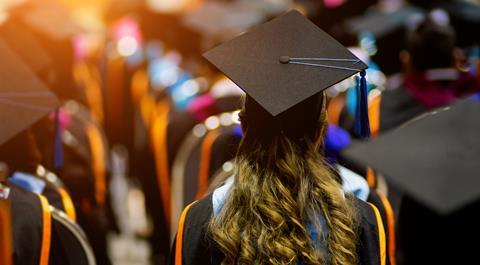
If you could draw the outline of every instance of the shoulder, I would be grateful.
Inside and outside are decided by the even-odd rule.
[[[213,216],[212,197],[212,193],[202,199],[193,203],[186,207],[182,215],[176,237],[171,256],[171,264],[186,264],[190,265],[199,264],[220,264],[221,258],[216,258],[218,255],[208,231],[208,226],[210,221]]]
[[[359,264],[376,264],[381,265],[385,264],[386,256],[386,243],[385,232],[380,214],[378,210],[374,205],[358,200],[357,199],[358,219],[358,240],[357,253],[359,260]]]
[[[389,130],[403,123],[420,114],[425,111],[424,107],[419,104],[404,88],[400,88],[393,90],[389,90],[382,93],[382,97],[380,105],[380,127],[381,131]]]
[[[346,193],[350,193],[354,195],[359,199],[366,202],[370,194],[370,188],[367,181],[363,177],[349,169],[340,165],[336,165],[339,174],[342,180],[342,190]]]
[[[213,215],[213,203],[212,201],[213,197],[213,193],[206,196],[202,199],[194,202],[186,207],[183,214],[185,215],[185,225],[190,225],[192,224],[196,225],[200,225],[203,223],[208,223]]]
[[[10,198],[12,206],[12,210],[13,218],[19,217],[26,217],[26,224],[34,220],[41,220],[42,212],[42,205],[40,200],[38,196],[31,192],[25,189],[14,184],[9,185],[11,190],[9,199]]]
[[[374,205],[367,202],[361,201],[363,200],[356,199],[356,201],[358,212],[358,216],[359,224],[362,228],[366,228],[371,227],[375,228],[375,234],[378,234],[378,231],[376,229],[378,225],[377,214],[376,214],[378,210]]]
[[[382,93],[382,105],[381,103],[382,108],[389,108],[394,109],[399,107],[411,105],[416,102],[414,98],[402,87],[399,88],[391,90],[387,90]]]
[[[9,185],[11,189],[9,199],[11,203],[11,207],[13,239],[14,256],[17,261],[22,264],[32,264],[39,263],[43,232],[43,216],[42,218],[43,211],[42,204],[39,197],[33,193],[15,185]]]

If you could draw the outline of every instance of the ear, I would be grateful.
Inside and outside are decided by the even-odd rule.
[[[453,63],[453,67],[461,71],[468,71],[467,66],[466,68],[467,63],[467,59],[463,50],[457,47],[455,47],[452,54],[453,58],[452,57]]]
[[[410,53],[406,50],[402,50],[399,54],[399,59],[402,65],[402,70],[405,75],[409,75],[413,73],[414,71],[414,69],[411,61],[411,57]]]

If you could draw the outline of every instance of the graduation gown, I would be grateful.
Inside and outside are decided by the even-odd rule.
[[[391,204],[388,198],[380,192],[377,192],[374,188],[370,187],[368,183],[364,178],[350,170],[343,167],[344,166],[337,165],[338,173],[342,179],[343,191],[354,195],[358,199],[371,204],[377,208],[384,226],[385,230],[386,248],[387,246],[386,255],[387,253],[386,265],[396,265],[396,244],[395,221],[395,215]]]
[[[420,104],[404,89],[396,89],[396,90],[384,92],[381,96],[380,110],[379,129],[380,132],[392,129],[427,111],[427,109]]]
[[[396,234],[395,227],[396,223],[395,219],[395,215],[391,204],[387,197],[378,192],[374,189],[371,188],[367,200],[367,202],[375,206],[378,210],[385,229],[385,233],[386,245],[387,248],[386,253],[387,254],[386,265],[396,265]]]
[[[11,203],[11,207],[13,238],[13,256],[15,265],[34,265],[41,264],[41,259],[48,262],[48,249],[46,254],[42,253],[42,248],[47,248],[49,244],[49,239],[45,234],[45,228],[44,223],[50,222],[49,216],[44,214],[45,208],[44,201],[37,195],[15,185],[9,185],[10,189],[10,194],[9,199]]]
[[[137,136],[138,140],[133,163],[134,174],[138,176],[144,190],[146,199],[146,208],[153,221],[154,225],[152,234],[149,239],[155,256],[156,264],[163,264],[165,259],[168,255],[169,245],[169,240],[165,240],[165,236],[170,233],[170,223],[172,212],[166,205],[170,205],[170,187],[172,180],[171,174],[174,161],[183,142],[194,126],[210,116],[225,112],[236,110],[240,108],[240,100],[238,96],[227,96],[229,97],[215,98],[208,104],[198,104],[197,108],[191,107],[185,110],[179,110],[174,108],[168,104],[165,107],[161,102],[164,98],[157,104],[163,106],[168,115],[163,116],[168,122],[157,116],[151,124],[143,124],[139,122],[139,132],[147,133],[150,129],[151,134],[144,140]],[[192,195],[184,201],[190,202],[194,200],[197,193],[197,185],[196,178],[194,185],[188,185],[186,194]],[[192,174],[195,178],[198,174],[198,159],[191,168],[193,172]],[[149,100],[144,100],[145,105],[144,109],[148,109]],[[163,205],[161,210],[158,209],[159,202]],[[162,127],[167,122],[166,128]],[[142,108],[140,105],[139,114]],[[152,141],[149,144],[146,140]],[[198,97],[195,101],[198,103]]]
[[[47,199],[49,204],[57,209],[62,211],[66,213],[72,221],[76,221],[76,214],[74,206],[71,198],[69,194],[65,189],[54,183],[45,178],[42,178],[28,173],[20,172],[16,172],[10,179],[11,183],[24,188],[34,193],[38,193],[42,195]],[[41,190],[39,187],[35,188],[41,182]]]
[[[235,157],[241,138],[242,137],[236,134],[234,127],[229,127],[225,128],[220,128],[210,132],[196,144],[184,165],[185,170],[184,177],[184,197],[183,201],[187,204],[185,206],[192,202],[197,198],[201,197],[206,194],[208,188],[205,184],[211,183],[212,178],[225,162],[230,161]],[[213,133],[213,137],[209,137],[209,133]]]
[[[60,265],[77,264],[75,265],[89,264],[88,256],[93,257],[93,253],[90,248],[88,242],[82,237],[84,233],[74,222],[57,210],[52,210],[46,197],[34,193],[13,184],[9,186],[11,190],[9,199],[11,203],[11,209],[13,237],[13,249],[14,265]],[[61,216],[55,217],[53,211],[57,211]],[[71,222],[70,228],[64,222]],[[63,222],[59,220],[63,218]]]
[[[183,212],[176,238],[173,245],[170,260],[170,265],[194,265],[221,264],[224,255],[215,247],[215,244],[209,234],[207,228],[214,211],[213,208],[212,193],[204,198],[188,206]],[[386,263],[386,255],[385,236],[381,219],[378,210],[372,205],[363,202],[358,200],[358,209],[360,216],[358,235],[357,253],[359,264],[382,265]]]

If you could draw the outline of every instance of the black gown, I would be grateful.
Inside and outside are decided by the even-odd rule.
[[[43,239],[43,212],[42,205],[38,196],[22,188],[13,185],[9,185],[10,189],[10,194],[9,199],[11,203],[12,226],[13,234],[13,249],[14,265],[35,265],[39,264]]]
[[[209,265],[221,264],[223,259],[223,255],[215,246],[207,231],[208,224],[213,215],[212,195],[211,194],[187,207],[182,216],[177,234],[170,257],[170,265]],[[378,231],[383,231],[383,224],[380,218],[378,211],[370,205],[358,200],[358,209],[361,217],[359,227],[358,234],[357,255],[359,264],[380,265],[385,264],[386,256],[385,235]]]
[[[88,255],[74,231],[53,216],[53,213],[47,198],[33,193],[14,184],[10,184],[10,194],[9,198],[11,205],[12,231],[13,241],[13,265],[64,265],[75,264],[77,265],[88,264]],[[83,231],[77,227],[76,231],[79,235],[83,235]],[[69,218],[63,217],[64,220],[69,220],[73,223]],[[88,241],[83,242],[88,245]]]

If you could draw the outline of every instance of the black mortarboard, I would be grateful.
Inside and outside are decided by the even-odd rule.
[[[399,60],[397,59],[401,50],[405,48],[406,28],[408,21],[423,14],[424,10],[408,5],[392,12],[388,12],[377,9],[370,10],[363,15],[349,19],[346,23],[349,33],[354,34],[358,36],[362,33],[372,33],[376,40],[377,51],[373,56],[373,60],[378,64],[384,73],[389,74],[397,72],[401,70],[401,66]]]
[[[38,72],[51,67],[52,60],[45,50],[43,48],[39,40],[30,32],[20,25],[8,19],[4,24],[0,25],[0,37],[9,47],[13,51],[22,59],[24,63],[28,65],[33,72]]]
[[[374,139],[369,142],[354,144],[344,152],[345,156],[355,162],[364,165],[368,165],[381,172],[394,184],[401,188],[411,197],[420,203],[440,214],[445,215],[460,209],[480,199],[480,179],[478,175],[480,171],[480,139],[479,135],[480,127],[480,102],[475,99],[468,99],[463,102],[423,115],[400,128]]]
[[[250,1],[245,1],[243,2],[231,2],[227,3],[221,2],[208,2],[196,9],[185,14],[182,19],[183,24],[189,27],[207,37],[214,37],[235,36],[254,25],[257,25],[265,20],[265,15],[259,7],[255,5],[249,5]]]
[[[68,39],[81,32],[82,28],[74,21],[69,11],[63,5],[49,1],[39,1],[35,2],[29,2],[18,9],[19,15],[23,22],[34,30],[49,37],[50,38],[58,41]]]
[[[0,122],[1,126],[0,135],[0,145],[4,143],[17,134],[30,126],[49,112],[55,109],[59,103],[55,95],[46,88],[45,86],[35,75],[8,47],[1,39],[0,41],[0,56],[2,59],[0,66]]]
[[[365,69],[366,65],[347,49],[326,33],[320,29],[297,11],[291,11],[262,25],[255,27],[250,31],[205,53],[204,56],[273,116],[276,116],[308,98],[341,81]]]
[[[429,10],[436,9],[441,9],[446,11],[449,15],[452,26],[456,29],[457,45],[460,47],[465,47],[478,44],[480,40],[480,36],[478,33],[478,29],[480,25],[480,5],[475,1],[444,1],[438,0],[434,1],[410,0],[411,4],[417,5]]]
[[[411,6],[406,6],[392,12],[388,12],[379,10],[372,10],[359,17],[355,17],[347,21],[347,25],[353,32],[358,33],[367,31],[375,35],[376,38],[382,38],[401,28],[404,28],[407,24],[409,19],[410,19],[416,15],[423,15],[423,10],[419,8]]]

